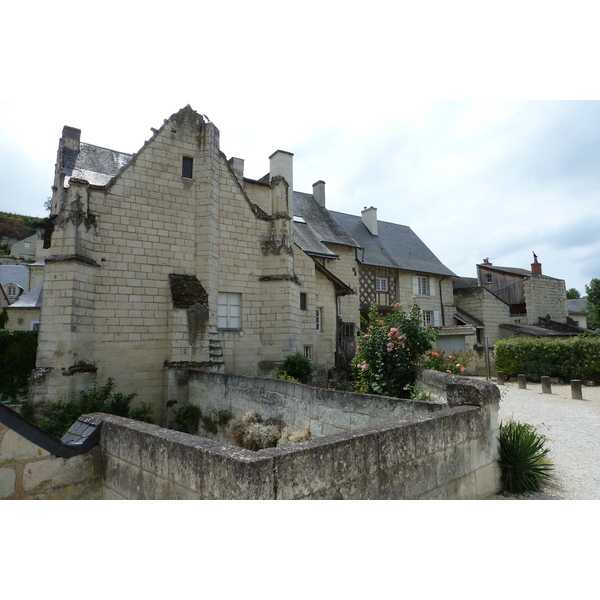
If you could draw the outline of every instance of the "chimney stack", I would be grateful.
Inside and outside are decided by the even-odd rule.
[[[378,234],[377,209],[373,206],[364,209],[361,213],[361,218],[362,222],[372,235],[377,236]]]
[[[317,203],[323,208],[325,208],[325,181],[320,180],[313,184],[313,196]]]
[[[73,127],[68,126],[64,126],[62,133],[62,139],[63,147],[73,150],[80,151],[80,140],[81,130]]]
[[[286,210],[291,216],[293,212],[293,154],[286,151],[278,150],[269,157],[270,161],[270,182],[276,177],[282,177],[288,183],[288,188],[287,207],[278,206],[273,208],[274,212],[281,210]]]
[[[534,251],[533,255],[534,257],[534,261],[531,265],[531,271],[532,275],[542,275],[542,267],[541,263],[538,263],[537,257]]]

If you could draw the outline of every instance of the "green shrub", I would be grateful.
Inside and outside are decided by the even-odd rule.
[[[296,378],[288,374],[286,371],[275,368],[274,378],[277,379],[295,382],[299,382],[300,381]]]
[[[500,423],[500,463],[502,474],[502,485],[503,491],[514,493],[521,493],[527,491],[539,491],[546,482],[550,479],[553,466],[548,457],[549,450],[546,446],[547,438],[537,432],[532,425],[510,421],[506,424]]]
[[[104,386],[100,387],[94,386],[90,389],[82,391],[77,394],[73,393],[72,397],[68,400],[61,399],[50,403],[43,417],[36,425],[55,437],[60,438],[67,432],[70,427],[81,415],[100,412],[131,418],[152,423],[154,420],[150,403],[144,404],[137,408],[130,410],[130,403],[138,395],[134,393],[127,395],[114,392],[116,385],[113,379],[109,378]]]
[[[494,346],[496,369],[511,377],[524,373],[529,381],[540,381],[541,376],[556,377],[563,382],[567,382],[573,379],[600,384],[600,335],[587,335],[574,337],[567,339],[543,339],[512,338],[500,340]]]
[[[179,408],[176,414],[175,423],[175,429],[182,432],[195,435],[198,431],[200,420],[202,416],[201,410],[199,407],[192,405],[187,405]]]
[[[368,326],[366,332],[360,334],[356,355],[352,362],[356,380],[354,388],[357,392],[399,397],[406,388],[414,384],[420,363],[425,353],[432,349],[433,343],[438,338],[438,333],[434,328],[423,324],[420,307],[414,305],[406,312],[400,304],[396,304],[392,311],[385,315],[380,315],[376,305],[371,306],[368,317]]]
[[[312,375],[313,371],[313,363],[299,352],[286,356],[282,364],[280,371],[286,374],[288,377],[303,383],[306,383]]]
[[[36,359],[38,331],[20,331],[0,330],[0,402],[26,396],[31,372],[35,367]]]

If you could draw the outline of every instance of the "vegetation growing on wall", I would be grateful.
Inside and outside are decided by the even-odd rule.
[[[438,338],[438,332],[432,327],[423,324],[420,308],[414,304],[409,310],[405,310],[400,304],[396,304],[392,311],[385,315],[379,315],[377,306],[372,305],[369,312],[367,331],[360,334],[356,356],[351,363],[356,377],[355,390],[360,393],[367,393],[398,397],[415,382],[417,371],[425,354],[433,348],[433,342]]]
[[[78,394],[73,394],[70,399],[51,402],[42,419],[36,424],[42,429],[55,437],[60,438],[65,434],[73,423],[83,414],[101,412],[130,418],[150,423],[154,423],[153,411],[150,403],[143,403],[138,407],[131,409],[130,404],[137,395],[136,393],[126,395],[114,391],[116,386],[115,381],[111,377],[103,387],[94,386],[90,389],[82,391]]]
[[[499,340],[494,347],[496,369],[510,377],[525,373],[526,378],[531,381],[540,381],[541,376],[556,377],[563,382],[567,382],[573,379],[600,384],[600,335],[588,335],[559,340],[553,339],[538,339],[514,338]]]
[[[500,463],[502,474],[502,489],[507,492],[514,493],[521,493],[527,491],[540,491],[543,486],[550,478],[554,467],[548,457],[549,449],[546,445],[548,439],[543,435],[539,434],[532,425],[510,421],[500,424]]]
[[[242,418],[232,422],[229,429],[230,436],[235,444],[241,447],[251,450],[256,451],[261,449],[287,445],[311,439],[310,430],[308,426],[301,430],[294,430],[288,427],[283,423],[277,423],[269,419],[265,420],[254,411],[249,411],[244,414]]]
[[[37,331],[16,331],[0,330],[0,401],[15,400],[27,395],[29,380],[31,372],[35,367],[38,333]]]

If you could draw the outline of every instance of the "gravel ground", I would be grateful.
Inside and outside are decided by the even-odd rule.
[[[512,420],[533,425],[549,439],[550,457],[555,467],[553,481],[541,492],[522,495],[499,495],[492,499],[514,499],[549,500],[555,499],[594,500],[600,499],[600,386],[582,386],[582,400],[572,400],[570,385],[552,384],[552,394],[544,394],[541,390],[541,384],[527,382],[527,389],[520,390],[516,381],[500,385],[501,397],[499,416],[500,421]]]

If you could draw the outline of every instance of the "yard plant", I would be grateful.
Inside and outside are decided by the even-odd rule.
[[[369,311],[366,331],[360,334],[356,354],[352,364],[356,381],[355,390],[360,393],[366,393],[397,397],[402,395],[407,388],[414,384],[417,372],[426,353],[432,350],[434,341],[438,338],[438,332],[432,327],[423,323],[420,307],[414,305],[406,311],[401,304],[396,304],[390,312],[380,316],[376,305],[372,305]]]
[[[532,425],[511,421],[500,424],[500,463],[502,474],[502,489],[507,492],[514,493],[522,493],[528,491],[540,491],[543,486],[551,477],[553,466],[548,457],[549,449],[546,444],[548,439],[539,433]]]

